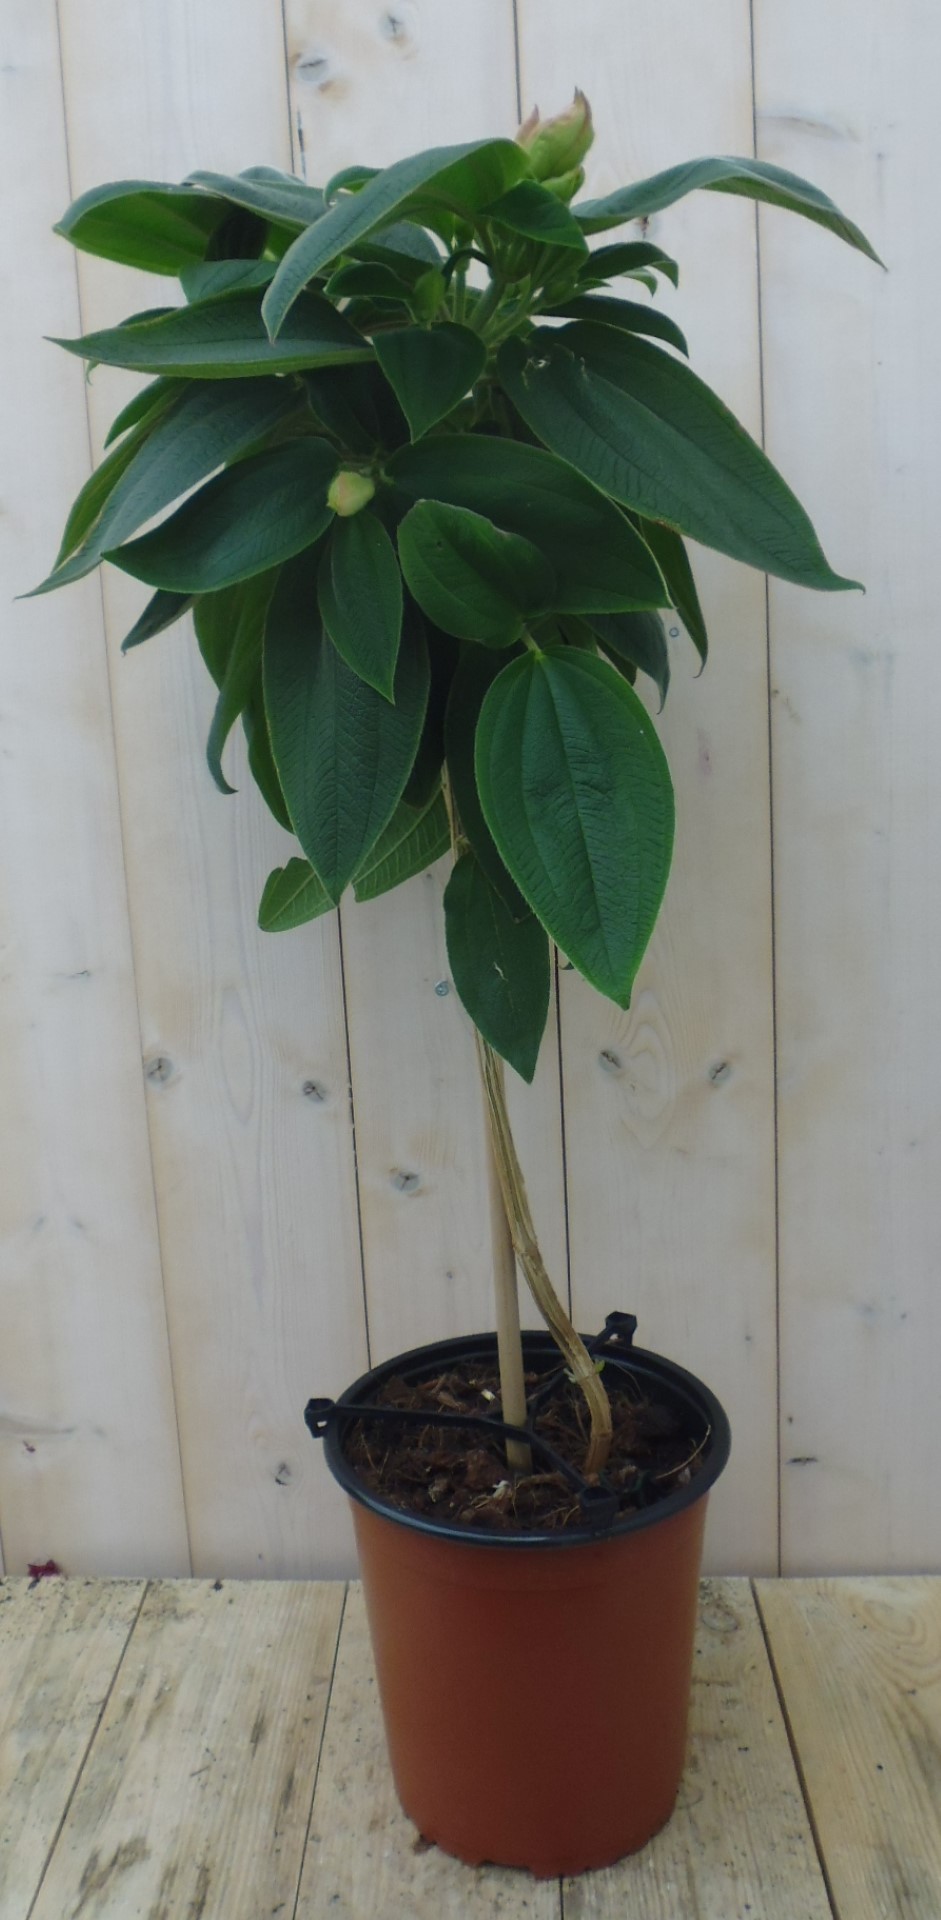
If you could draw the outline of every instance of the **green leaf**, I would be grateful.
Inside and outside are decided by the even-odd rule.
[[[667,585],[670,601],[683,623],[704,665],[708,651],[707,631],[695,583],[682,537],[671,528],[658,522],[640,519],[639,531],[658,562]]]
[[[321,567],[319,579],[319,603],[322,619],[335,646],[356,675],[391,701],[402,627],[403,594],[401,577],[394,547],[381,522],[366,509],[352,516],[336,519]]]
[[[128,430],[153,414],[161,413],[183,389],[183,383],[164,378],[157,378],[142,388],[116,416],[106,436],[104,446],[109,446]]]
[[[411,281],[417,278],[430,266],[441,266],[443,257],[430,234],[409,220],[404,220],[379,227],[371,239],[357,242],[353,250],[356,257],[365,261],[376,260],[394,267],[397,272],[407,274]]]
[[[665,590],[657,567],[644,543],[614,505],[563,461],[544,450],[494,437],[467,434],[438,436],[395,453],[386,466],[390,480],[405,498],[436,500],[477,513],[537,546],[556,569],[555,609],[568,613],[665,605]]]
[[[428,329],[412,327],[377,334],[374,343],[377,359],[409,422],[412,442],[417,441],[455,406],[472,387],[483,370],[487,352],[481,339],[466,327],[450,322]]]
[[[863,232],[843,215],[827,195],[803,179],[779,167],[750,158],[720,156],[688,161],[614,192],[601,199],[582,203],[575,212],[584,232],[593,233],[625,222],[648,217],[671,205],[691,191],[702,188],[742,196],[791,210],[826,228],[882,265]]]
[[[379,169],[357,164],[353,164],[340,169],[329,178],[324,189],[324,198],[325,208],[332,206],[342,191],[358,191],[378,174]]]
[[[455,637],[497,647],[509,646],[518,636],[526,615],[549,604],[555,589],[554,571],[542,552],[527,539],[505,531],[480,514],[431,500],[418,501],[398,528],[399,555],[405,579],[414,598],[437,626]]]
[[[666,699],[670,678],[670,665],[666,639],[661,619],[655,612],[596,614],[591,617],[590,626],[604,650],[617,667],[623,660],[646,673],[654,682],[660,695],[661,711]]]
[[[365,297],[393,301],[403,305],[407,302],[411,283],[399,275],[391,266],[377,262],[348,261],[341,264],[326,283],[325,296],[333,302],[343,298]]]
[[[499,355],[500,378],[529,427],[557,453],[617,500],[647,517],[661,520],[736,559],[796,583],[829,591],[856,585],[831,571],[804,509],[760,449],[715,394],[681,362],[646,341],[586,322],[555,330],[537,329],[525,345],[518,339],[506,342]]]
[[[530,1084],[533,1078],[548,1013],[550,993],[550,957],[546,932],[533,915],[515,921],[471,851],[458,859],[445,891],[444,904],[448,958],[456,990],[468,1014],[486,1041]]]
[[[291,557],[315,541],[333,518],[325,498],[337,464],[336,452],[317,437],[293,440],[241,461],[211,480],[156,529],[105,555],[112,563],[148,583],[181,592],[200,593],[235,584]]]
[[[587,254],[587,244],[580,226],[573,213],[544,186],[533,180],[522,180],[482,212],[485,219],[547,246],[560,246]]]
[[[442,207],[469,217],[506,190],[529,169],[521,147],[509,140],[493,140],[427,150],[398,162],[379,173],[356,194],[343,197],[292,245],[286,254],[264,302],[264,315],[272,340],[279,334],[286,315],[303,288],[321,269],[403,211],[420,198],[421,206]]]
[[[220,258],[200,262],[182,271],[179,276],[182,288],[188,302],[194,302],[242,291],[249,291],[268,285],[275,271],[274,262],[252,258]]]
[[[68,351],[95,362],[146,372],[173,374],[191,378],[218,379],[295,371],[316,366],[350,364],[373,359],[372,347],[324,300],[310,293],[299,302],[277,343],[272,344],[266,336],[256,296],[233,294],[176,309],[155,319],[139,320],[74,340],[55,341]]]
[[[146,439],[148,428],[146,420],[103,460],[82,487],[70,510],[54,565],[53,574],[30,593],[37,594],[56,584],[54,576],[83,540],[97,519],[109,497]]]
[[[269,611],[264,642],[264,698],[275,763],[296,835],[331,898],[336,901],[390,819],[405,787],[419,740],[428,696],[428,657],[423,634],[414,626],[406,627],[395,677],[394,707],[351,670],[323,630],[317,610],[315,564],[306,556],[283,571]]]
[[[264,931],[275,932],[293,929],[332,910],[335,905],[307,860],[294,857],[282,868],[276,868],[269,875],[264,888],[258,914],[258,926]]]
[[[73,202],[54,230],[80,250],[141,269],[171,275],[204,257],[209,236],[225,213],[225,203],[187,186],[133,180],[114,182],[91,189]]]
[[[194,606],[193,595],[161,591],[157,591],[150,599],[141,615],[126,635],[121,645],[121,653],[126,652],[171,626]]]
[[[670,317],[642,303],[584,294],[574,297],[549,309],[554,315],[587,320],[621,330],[662,339],[688,357],[688,347],[684,334]]]
[[[124,472],[113,482],[85,543],[35,591],[47,591],[84,576],[141,526],[223,464],[236,459],[279,422],[296,404],[288,384],[269,379],[248,382],[186,384],[152,425],[153,413],[146,418],[142,442],[126,441],[115,451],[131,453]]]
[[[451,847],[447,809],[438,788],[425,806],[418,810],[401,801],[392,818],[354,877],[354,896],[359,903],[378,897],[432,866]]]
[[[635,275],[648,267],[660,272],[676,287],[679,281],[679,269],[676,261],[651,242],[618,243],[593,250],[583,269],[582,279],[589,277],[607,280],[623,275]]]
[[[281,225],[302,229],[319,220],[324,211],[324,200],[321,192],[293,176],[270,167],[255,167],[235,176],[206,171],[198,171],[189,176],[190,182],[199,187],[208,189],[229,203],[247,209]]]
[[[428,700],[422,731],[412,768],[403,793],[403,800],[413,808],[424,809],[440,786],[444,759],[444,721],[450,689],[460,654],[458,642],[429,623],[423,622],[414,601],[407,601],[412,620],[424,625],[428,649],[430,678]]]
[[[263,634],[266,614],[277,577],[275,569],[237,586],[202,595],[196,601],[195,626],[201,652],[220,689],[207,743],[207,763],[219,791],[230,795],[234,790],[226,781],[222,766],[222,754],[232,726],[247,707],[261,671]],[[222,674],[215,670],[224,659]]]
[[[242,722],[248,749],[249,768],[256,786],[274,818],[289,834],[294,832],[274,762],[264,704],[260,674],[250,699],[242,715]]]
[[[492,651],[471,645],[464,648],[450,688],[445,720],[444,739],[449,784],[461,831],[514,919],[524,919],[531,911],[503,863],[481,809],[475,774],[475,742],[477,726],[485,696],[505,663],[504,658]]]
[[[673,795],[666,759],[645,708],[626,683],[609,664],[576,649],[553,649],[541,654],[530,652],[501,672],[485,699],[477,731],[476,776],[484,815],[506,866],[552,938],[591,983],[622,1007],[628,1006],[633,982],[654,925],[668,876],[673,836]]]

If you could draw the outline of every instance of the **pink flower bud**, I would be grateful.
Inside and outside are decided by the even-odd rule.
[[[570,107],[563,113],[545,121],[540,120],[538,109],[534,110],[519,129],[516,139],[528,154],[533,176],[538,181],[552,181],[578,167],[592,143],[594,136],[590,105],[584,93],[577,89]]]

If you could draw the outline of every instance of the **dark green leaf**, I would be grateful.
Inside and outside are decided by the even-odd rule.
[[[662,273],[676,288],[679,280],[679,270],[676,261],[651,242],[618,243],[593,250],[583,269],[582,279],[589,276],[606,280],[627,274],[632,276],[646,268],[652,268]]]
[[[420,197],[422,205],[438,206],[471,215],[507,189],[528,170],[522,148],[508,140],[493,140],[424,151],[398,162],[376,175],[359,193],[342,198],[287,251],[264,303],[265,320],[272,338],[278,335],[288,311],[306,284],[323,268]]]
[[[436,625],[455,637],[497,647],[508,646],[518,637],[526,615],[549,604],[556,586],[553,570],[542,552],[528,540],[500,529],[482,515],[432,500],[419,501],[404,518],[398,530],[399,554],[405,579],[415,599]]]
[[[402,277],[390,266],[383,263],[350,261],[344,263],[332,274],[325,287],[325,296],[334,301],[344,298],[363,297],[390,300],[403,304],[407,301],[411,283]]]
[[[587,254],[587,244],[578,222],[572,212],[544,186],[533,180],[522,180],[484,210],[483,218],[544,245],[560,246]]]
[[[386,698],[391,700],[402,627],[402,582],[394,547],[381,522],[366,509],[352,516],[336,519],[321,567],[319,581],[319,603],[322,619],[336,648],[357,675]]]
[[[412,441],[416,441],[447,414],[472,387],[485,366],[486,352],[483,342],[470,329],[450,322],[428,329],[411,327],[378,334],[374,342],[376,355],[409,423]]]
[[[261,671],[264,621],[277,576],[273,569],[240,585],[201,595],[196,602],[195,625],[201,651],[220,689],[207,744],[207,763],[219,791],[230,795],[234,790],[225,779],[221,758],[232,726],[248,705]],[[221,676],[216,669],[222,659],[225,663]]]
[[[475,774],[475,735],[484,698],[506,662],[503,655],[472,645],[465,647],[451,685],[446,712],[444,737],[448,778],[460,829],[514,919],[524,919],[531,911],[503,864],[481,809]]]
[[[303,375],[312,409],[328,431],[335,435],[349,453],[372,453],[383,446],[396,447],[408,439],[408,428],[394,395],[376,364],[363,365],[316,370]]]
[[[276,344],[267,340],[256,296],[233,294],[177,309],[156,319],[136,321],[73,341],[61,340],[55,342],[78,356],[100,363],[141,371],[209,379],[289,372],[322,365],[349,364],[373,359],[372,347],[324,299],[309,293],[300,301]]]
[[[251,697],[242,715],[242,722],[248,749],[249,768],[256,786],[273,816],[287,832],[292,833],[293,829],[274,762],[264,705],[260,674]]]
[[[270,379],[248,382],[185,384],[156,421],[151,413],[143,424],[144,439],[137,445],[130,437],[117,451],[128,450],[132,458],[112,486],[84,544],[35,591],[46,591],[84,576],[144,524],[221,465],[238,458],[289,412],[296,401],[287,384]]]
[[[658,522],[639,519],[639,530],[656,559],[665,579],[671,603],[680,617],[704,665],[708,651],[708,641],[705,623],[695,583],[683,540],[673,529]]]
[[[356,257],[365,260],[381,260],[413,278],[432,265],[441,265],[442,257],[431,235],[408,219],[379,227],[369,240],[357,242],[354,249]]]
[[[262,930],[274,932],[293,929],[332,910],[334,904],[307,860],[296,857],[289,860],[284,868],[275,868],[269,875],[264,888],[258,914],[258,924]]]
[[[268,285],[275,271],[274,262],[249,258],[221,258],[200,262],[182,271],[179,277],[187,301],[191,303],[241,291],[248,291]]]
[[[568,465],[542,449],[482,435],[442,435],[397,452],[388,463],[389,478],[405,498],[443,501],[483,515],[539,547],[555,569],[557,585],[554,603],[558,611],[582,612],[665,605],[664,583],[646,547],[615,506]]]
[[[528,1082],[532,1082],[549,1009],[550,985],[549,947],[544,929],[532,915],[515,921],[471,851],[459,858],[447,886],[444,901],[448,958],[455,986],[464,1007],[484,1039]]]
[[[355,164],[344,167],[332,175],[326,183],[323,196],[325,208],[331,207],[343,191],[358,191],[378,174],[380,170],[372,167]]]
[[[610,665],[584,652],[567,648],[527,654],[503,670],[485,699],[477,732],[476,774],[484,815],[506,866],[552,938],[591,983],[622,1007],[629,1005],[632,984],[655,922],[669,871],[673,832],[673,796],[667,764],[649,716],[635,694]]]
[[[121,646],[122,653],[126,652],[168,628],[183,616],[194,604],[192,595],[162,591],[158,591],[151,598],[141,615],[126,635]]]
[[[336,452],[322,439],[307,438],[293,440],[242,461],[210,481],[155,530],[107,554],[110,561],[140,579],[178,591],[200,593],[235,584],[287,559],[313,543],[333,518],[325,498],[337,464]]]
[[[152,414],[161,413],[184,388],[181,382],[158,377],[138,391],[115,418],[106,436],[104,446],[109,446],[123,434]]]
[[[621,330],[662,339],[688,357],[688,347],[684,334],[670,317],[643,303],[583,294],[575,296],[549,310],[556,315],[587,320]]]
[[[427,622],[423,622],[413,600],[407,602],[413,621],[424,625],[428,649],[430,678],[428,701],[421,735],[413,764],[403,795],[404,800],[410,807],[424,809],[441,785],[444,756],[444,721],[450,689],[460,654],[459,645],[454,639]]]
[[[295,177],[273,168],[256,167],[236,176],[200,171],[191,175],[190,180],[199,186],[211,190],[230,204],[245,208],[281,225],[303,229],[319,219],[324,211],[324,201],[321,193]]]
[[[648,518],[659,519],[740,561],[797,583],[829,591],[855,585],[831,571],[804,509],[760,449],[715,394],[681,362],[646,341],[589,323],[576,323],[558,330],[537,329],[525,345],[519,339],[506,342],[500,353],[499,376],[525,421],[554,451],[615,498]]]
[[[264,644],[265,701],[274,758],[294,828],[302,847],[333,901],[339,897],[390,819],[403,792],[419,740],[428,694],[428,660],[423,634],[406,626],[396,674],[394,707],[351,670],[323,631],[317,608],[315,567],[306,555],[283,572],[269,611]]]
[[[681,164],[616,191],[603,198],[580,204],[575,213],[586,234],[652,215],[699,188],[739,195],[794,211],[824,227],[877,262],[878,257],[861,231],[841,213],[827,195],[801,178],[774,165],[751,158],[725,157],[704,157]]]
[[[63,533],[52,575],[31,592],[37,594],[58,583],[54,577],[57,570],[64,567],[65,560],[82,542],[145,440],[148,432],[148,423],[145,418],[125,441],[104,458],[85,483],[72,505]]]
[[[402,802],[354,877],[354,894],[357,902],[364,902],[377,897],[427,869],[450,848],[450,835],[447,811],[439,789],[423,808],[417,810]]]
[[[89,190],[74,201],[54,230],[82,251],[149,271],[175,276],[183,267],[203,258],[210,235],[225,212],[224,202],[185,186],[134,180],[114,182]]]
[[[617,667],[624,661],[648,674],[657,687],[662,711],[670,682],[670,664],[665,634],[660,616],[652,612],[638,613],[596,614],[591,617],[590,625],[601,645]]]

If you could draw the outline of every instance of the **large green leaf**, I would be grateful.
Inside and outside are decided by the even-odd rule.
[[[476,774],[484,814],[503,861],[552,938],[593,985],[624,1008],[656,919],[669,871],[673,833],[673,795],[665,757],[647,712],[625,681],[604,661],[576,649],[552,649],[540,654],[529,652],[502,671],[485,699],[477,731]]]
[[[112,563],[148,583],[181,592],[200,593],[235,584],[285,560],[313,543],[333,518],[325,497],[336,468],[337,455],[327,442],[314,438],[293,440],[244,460],[213,478],[156,529],[105,555]]]
[[[273,816],[286,831],[292,833],[293,829],[274,761],[263,697],[262,679],[260,674],[241,718],[248,748],[249,768],[256,786]]]
[[[410,327],[377,334],[374,343],[377,359],[408,420],[412,441],[417,441],[452,410],[474,384],[481,373],[487,357],[483,341],[467,327],[448,322],[430,329]]]
[[[261,671],[263,634],[266,614],[278,573],[274,569],[241,584],[199,596],[195,612],[195,627],[201,651],[220,689],[207,743],[207,762],[216,785],[225,795],[233,792],[223,773],[222,756],[232,726],[248,705]],[[217,668],[224,661],[221,676]]]
[[[75,340],[57,340],[68,351],[91,361],[140,371],[207,379],[219,379],[295,371],[316,366],[349,364],[373,359],[372,347],[326,301],[313,294],[304,295],[276,343],[269,342],[261,319],[257,296],[230,294],[176,309],[155,319],[137,320]]]
[[[268,285],[274,274],[275,266],[274,261],[252,258],[220,258],[200,262],[182,271],[179,277],[187,301],[192,303],[235,293],[255,290]]]
[[[441,784],[444,755],[444,721],[451,685],[460,655],[459,643],[422,617],[414,601],[408,598],[406,604],[410,611],[410,617],[424,626],[428,649],[430,678],[428,701],[421,735],[414,762],[403,795],[404,802],[415,808],[425,808]]]
[[[186,186],[134,180],[109,183],[89,190],[72,203],[55,229],[80,250],[145,270],[170,275],[204,257],[209,237],[226,213],[226,202]]]
[[[282,868],[276,868],[268,876],[259,906],[258,923],[262,930],[273,932],[291,930],[332,910],[335,905],[307,860],[295,856]]]
[[[150,416],[162,412],[183,389],[181,382],[166,378],[158,377],[138,391],[113,420],[104,441],[105,448],[109,446],[123,434]]]
[[[584,265],[579,279],[583,284],[586,279],[609,279],[623,275],[634,276],[649,268],[660,272],[677,287],[679,279],[679,269],[676,261],[653,242],[641,241],[612,244],[593,250]]]
[[[448,779],[460,829],[514,919],[524,919],[531,910],[503,864],[481,809],[475,774],[475,745],[477,725],[485,696],[506,662],[502,655],[473,645],[464,648],[451,684],[446,712],[444,737]],[[522,658],[520,648],[513,651]]]
[[[534,915],[515,921],[471,851],[457,861],[444,895],[447,950],[455,986],[464,1007],[484,1039],[528,1082],[532,1082],[548,1013],[550,993],[550,959],[547,935]]]
[[[555,585],[554,570],[540,549],[522,536],[504,531],[480,514],[432,500],[421,500],[407,514],[398,529],[399,554],[405,579],[413,596],[432,621],[447,634],[502,648],[518,638],[525,616],[551,603]]]
[[[642,303],[586,294],[574,296],[549,310],[555,315],[577,319],[588,320],[620,330],[662,339],[688,357],[688,347],[684,334],[671,318],[655,308]]]
[[[196,171],[188,178],[195,186],[207,189],[230,204],[246,209],[284,226],[303,229],[320,218],[324,210],[324,200],[321,192],[293,176],[271,167],[255,167],[235,176],[207,171]]]
[[[681,536],[671,528],[658,522],[640,519],[639,530],[658,562],[667,585],[670,601],[683,622],[704,666],[708,653],[708,640],[705,622],[688,556]]]
[[[751,158],[720,156],[692,160],[617,190],[601,199],[584,202],[574,211],[585,233],[600,231],[625,222],[650,217],[698,188],[739,195],[794,211],[825,228],[878,262],[878,257],[859,228],[846,218],[825,193],[796,175],[774,165]]]
[[[536,181],[522,180],[484,210],[484,218],[519,235],[535,240],[545,246],[561,246],[579,253],[587,253],[587,244],[580,226],[573,213],[544,186]]]
[[[661,710],[665,701],[670,681],[670,665],[666,639],[662,622],[658,614],[651,612],[594,614],[589,624],[605,652],[616,666],[623,662],[643,671],[654,681],[660,695]]]
[[[352,671],[323,630],[317,607],[315,567],[307,555],[283,571],[269,610],[264,643],[265,702],[275,763],[297,838],[331,898],[336,901],[387,824],[403,792],[419,740],[428,694],[428,662],[424,636],[415,626],[406,627],[396,672],[394,707]]]
[[[303,288],[324,267],[385,224],[420,198],[421,207],[449,209],[467,218],[500,195],[528,171],[528,163],[521,148],[510,140],[492,140],[427,150],[398,162],[374,176],[358,193],[343,195],[315,225],[304,232],[286,253],[264,303],[265,320],[272,338],[278,336],[288,312]]]
[[[397,401],[379,367],[375,363],[345,367],[334,367],[307,372],[303,377],[313,411],[328,431],[335,434],[347,452],[372,454],[381,448],[397,447],[408,439],[408,427]]]
[[[288,383],[264,379],[248,382],[187,384],[151,427],[152,414],[143,422],[144,438],[138,446],[126,439],[116,452],[130,448],[131,459],[112,486],[84,544],[35,591],[43,592],[82,577],[99,564],[104,554],[121,545],[140,527],[221,465],[235,459],[270,430],[297,404]]]
[[[506,342],[499,356],[500,378],[529,427],[555,452],[615,498],[646,517],[658,519],[747,564],[805,586],[832,591],[856,585],[832,572],[804,509],[764,454],[715,394],[680,361],[646,341],[589,323],[576,323],[558,330],[537,329],[525,344],[517,338]]]
[[[404,498],[438,500],[476,512],[537,545],[555,568],[557,583],[554,607],[567,613],[666,605],[666,594],[659,570],[649,551],[618,509],[569,465],[543,449],[483,435],[440,435],[396,452],[386,465],[389,478]]]
[[[121,643],[121,653],[127,652],[176,623],[194,604],[193,595],[161,591],[155,593]]]
[[[150,424],[146,419],[139,423],[123,443],[114,448],[91,474],[72,504],[63,533],[52,576],[31,592],[37,594],[56,583],[54,576],[84,539],[94,525],[109,497],[146,439]]]
[[[423,808],[417,809],[400,802],[391,820],[354,876],[354,896],[359,903],[379,896],[419,873],[424,872],[450,848],[450,833],[446,806],[439,788]]]
[[[403,596],[401,576],[394,547],[381,522],[366,509],[352,516],[336,519],[318,577],[320,614],[335,646],[356,674],[386,698],[391,700],[402,627]]]

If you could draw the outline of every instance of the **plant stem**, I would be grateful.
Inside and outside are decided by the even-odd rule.
[[[503,1201],[492,1140],[488,1132],[487,1151],[488,1187],[502,1417],[509,1424],[524,1427],[528,1415],[519,1313],[519,1298],[515,1252]],[[525,1442],[508,1437],[506,1441],[507,1463],[512,1472],[530,1474],[533,1467],[531,1449]]]

